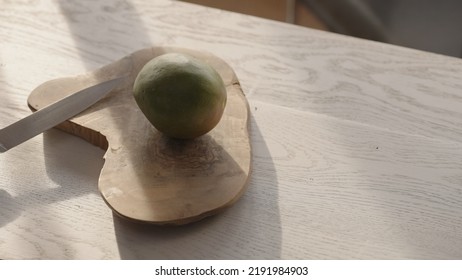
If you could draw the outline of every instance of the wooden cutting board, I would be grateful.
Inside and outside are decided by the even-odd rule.
[[[102,196],[108,205],[119,215],[133,220],[158,224],[183,224],[195,221],[218,212],[235,203],[244,192],[248,182],[251,166],[251,147],[249,137],[249,106],[234,72],[228,64],[214,55],[197,51],[170,47],[166,48],[154,47],[140,50],[98,70],[78,76],[62,78],[45,82],[34,90],[27,99],[31,110],[38,110],[60,98],[99,82],[126,75],[126,81],[97,103],[77,116],[56,127],[82,138],[106,150],[105,161],[99,179],[98,186]],[[208,134],[192,140],[177,140],[168,138],[156,130],[148,121],[137,106],[132,94],[133,83],[139,71],[150,59],[168,52],[183,52],[197,57],[208,63],[219,72],[225,83],[228,97],[224,114],[219,124]]]

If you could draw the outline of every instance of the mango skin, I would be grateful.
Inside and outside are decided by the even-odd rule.
[[[227,97],[226,89],[222,79],[215,69],[198,59],[189,55],[180,53],[168,53],[156,57],[146,63],[136,77],[133,88],[133,94],[137,104],[150,123],[158,130],[167,136],[180,139],[192,139],[208,133],[217,125],[222,117],[226,105]]]

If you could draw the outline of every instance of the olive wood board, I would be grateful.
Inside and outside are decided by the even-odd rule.
[[[176,225],[189,223],[217,213],[235,203],[246,190],[251,168],[251,146],[249,136],[249,105],[232,68],[224,61],[216,56],[206,52],[174,47],[153,47],[137,51],[97,70],[81,75],[56,79],[45,82],[32,91],[28,99],[28,104],[32,111],[36,111],[57,100],[84,88],[113,78],[125,76],[125,80],[105,97],[89,108],[73,118],[60,124],[57,128],[82,138],[106,150],[104,163],[99,177],[98,188],[107,205],[117,214],[132,220],[157,224],[171,224]],[[217,126],[207,134],[191,140],[179,140],[166,137],[152,126],[137,105],[134,99],[132,89],[135,78],[145,63],[155,57],[168,52],[177,52],[186,53],[202,60],[212,66],[221,75],[227,90],[227,102],[223,116]]]

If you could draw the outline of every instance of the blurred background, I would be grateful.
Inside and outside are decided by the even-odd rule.
[[[188,2],[202,5],[294,24],[348,35],[437,53],[462,58],[462,0],[232,0],[183,0]]]

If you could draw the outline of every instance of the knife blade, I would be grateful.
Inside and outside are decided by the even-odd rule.
[[[115,88],[125,77],[119,77],[94,85],[72,94],[57,101],[6,127],[0,130],[0,154],[22,143],[47,130],[71,118],[91,106]]]

